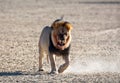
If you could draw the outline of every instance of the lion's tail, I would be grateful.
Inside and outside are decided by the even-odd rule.
[[[53,23],[60,21],[62,21],[64,17],[64,15],[62,15],[61,18],[55,20]]]

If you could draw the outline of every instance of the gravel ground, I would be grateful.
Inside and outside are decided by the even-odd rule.
[[[61,0],[6,0],[0,0],[0,83],[58,83],[114,83],[120,83],[120,40],[120,1],[118,0]],[[49,65],[45,59],[44,64],[45,72],[37,72],[38,68],[38,42],[40,34],[44,26],[50,26],[53,21],[63,15],[64,15],[64,19],[68,21],[73,24],[72,39],[72,45],[70,53],[71,62],[69,67],[63,74],[51,75],[47,74],[50,70],[50,63]],[[61,58],[57,58],[57,68],[61,62]]]

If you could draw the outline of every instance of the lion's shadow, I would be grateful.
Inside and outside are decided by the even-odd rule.
[[[16,71],[14,72],[0,72],[0,76],[14,76],[27,75],[32,75],[30,76],[39,75],[48,74],[48,72],[37,72],[39,71],[34,72],[30,72],[24,71],[26,72],[20,71]]]
[[[0,72],[0,76],[13,76],[24,75],[21,71],[17,71],[13,72]]]

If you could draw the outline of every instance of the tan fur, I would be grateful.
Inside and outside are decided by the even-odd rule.
[[[60,27],[58,26],[62,26],[65,22],[63,21],[59,21],[61,22],[54,22],[52,25],[52,26],[54,29]],[[68,30],[72,30],[73,27],[72,26],[68,21],[65,26]]]
[[[68,47],[71,41],[71,30],[72,30],[72,25],[69,23],[68,22],[65,23],[64,21],[60,21],[60,22],[55,22],[52,24],[52,28],[53,28],[52,35],[51,35],[52,41],[55,47],[59,49],[61,49],[63,50]],[[66,43],[64,47],[59,47],[57,46],[57,33],[59,33],[58,31],[60,31],[62,25],[63,26],[64,25],[64,28],[66,28],[66,29],[64,29],[64,31],[68,32],[69,37],[66,40],[67,40]],[[64,24],[65,24],[65,25]]]
[[[58,49],[63,50],[69,46],[71,41],[71,31],[72,27],[70,23],[62,21],[63,22],[55,22],[51,25],[53,26],[51,27],[48,26],[44,28],[41,34],[39,42],[39,55],[40,53],[39,58],[39,70],[41,71],[43,70],[42,65],[42,60],[45,52],[47,56],[48,54],[51,64],[51,73],[55,73],[53,72],[56,71],[55,63],[53,55],[49,52],[49,48],[50,42],[49,43],[50,39],[50,35],[51,37],[52,42],[54,46],[54,47]],[[69,57],[64,57],[65,61],[66,62],[62,65],[60,67],[58,70],[59,73],[61,73],[68,67],[69,63]],[[62,46],[58,45],[59,41],[60,43],[61,41],[58,36],[59,33],[63,33],[61,32],[67,33],[65,37],[65,40],[62,42],[66,44]]]
[[[68,47],[71,41],[71,34],[69,32],[69,37],[67,38],[65,46],[61,47],[61,48],[57,46],[57,37],[54,31],[53,30],[51,35],[52,41],[55,47],[59,49],[63,50]]]

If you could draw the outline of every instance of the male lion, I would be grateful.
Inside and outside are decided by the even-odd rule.
[[[53,56],[55,53],[55,55],[63,57],[63,58],[65,61],[65,63],[60,66],[58,70],[59,73],[62,73],[69,65],[69,54],[70,48],[71,38],[71,34],[72,26],[69,22],[65,21],[61,20],[63,19],[58,19],[56,20],[55,20],[51,26],[52,27],[47,26],[44,28],[41,34],[39,42],[39,55],[40,53],[39,58],[39,71],[43,71],[42,64],[42,59],[44,55],[44,51],[46,53],[50,60],[51,66],[51,72],[49,73],[53,74],[57,73],[56,70],[55,61]]]

